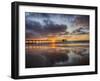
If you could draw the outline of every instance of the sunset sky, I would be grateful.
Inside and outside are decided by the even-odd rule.
[[[64,32],[67,33],[65,32],[71,33],[75,33],[79,32],[82,33],[86,32],[85,33],[89,32],[89,16],[87,15],[75,15],[63,14],[59,14],[43,13],[37,13],[29,12],[25,12],[25,20],[26,32],[26,36],[27,38],[38,37],[44,36],[52,34],[55,34],[53,35]]]

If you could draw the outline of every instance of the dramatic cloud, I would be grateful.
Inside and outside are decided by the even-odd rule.
[[[89,16],[87,15],[83,15],[85,16],[77,16],[74,21],[75,22],[74,26],[77,28],[73,31],[74,35],[75,33],[78,34],[89,33]]]
[[[52,34],[54,33],[55,35],[56,33],[65,32],[67,28],[67,25],[63,23],[59,22],[54,22],[56,21],[52,20],[54,16],[55,15],[43,14],[27,14],[26,17],[26,24],[25,22],[26,30],[26,37],[28,38],[33,36],[34,37],[43,35],[41,36],[45,35]],[[57,17],[61,17],[59,16],[57,15]],[[62,24],[59,24],[60,23]]]
[[[44,29],[46,32],[53,33],[57,33],[66,31],[67,27],[66,25],[62,24],[58,25],[60,24],[56,24],[50,20],[44,20],[45,24]]]
[[[25,15],[25,19],[26,33],[26,37],[28,38],[35,37],[44,36],[52,34],[57,34],[62,32],[66,32],[64,33],[69,32],[67,33],[72,32],[81,32],[85,31],[82,29],[85,28],[86,32],[89,31],[89,16],[83,15],[76,15],[60,14],[56,14],[44,13],[40,13],[26,12]]]
[[[71,33],[76,34],[86,34],[87,33],[88,35],[89,31],[89,30],[85,28],[79,28],[75,30]]]
[[[85,27],[89,28],[89,16],[77,16],[75,20],[75,25],[79,27]]]

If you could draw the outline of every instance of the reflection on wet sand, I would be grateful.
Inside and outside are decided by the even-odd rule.
[[[74,46],[70,47],[62,46],[55,47],[51,46],[38,46],[30,45],[26,45],[26,68],[42,67],[46,67],[61,66],[67,66],[82,65],[89,65],[89,47],[87,46],[76,46],[78,47]]]

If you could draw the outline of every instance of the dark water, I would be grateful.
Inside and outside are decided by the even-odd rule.
[[[70,47],[65,47],[61,46],[63,47],[58,47],[44,46],[40,46],[26,45],[26,68],[30,68],[43,67],[48,67],[63,66],[68,66],[83,65],[89,65],[89,48],[88,46],[84,46],[76,47],[78,46]]]

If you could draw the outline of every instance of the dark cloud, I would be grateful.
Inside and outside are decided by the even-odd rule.
[[[47,32],[52,33],[57,33],[66,31],[67,27],[66,25],[62,24],[58,25],[60,24],[55,24],[53,21],[49,20],[44,20],[45,24],[44,30]]]
[[[75,22],[76,26],[85,27],[89,28],[89,16],[77,16],[75,20]]]
[[[26,29],[38,32],[41,32],[42,30],[42,26],[39,22],[35,21],[30,21],[30,23],[27,23],[26,21]]]
[[[34,37],[44,36],[52,34],[56,34],[64,32],[83,33],[81,32],[85,33],[83,32],[89,32],[89,16],[87,15],[77,15],[61,14],[56,14],[44,13],[40,13],[26,12],[25,15],[25,20],[26,32],[26,36],[27,38]]]
[[[54,24],[54,22],[49,19],[44,19],[46,20],[43,20],[45,24],[45,25]]]
[[[34,21],[26,22],[26,30],[29,30],[31,31],[29,32],[26,31],[26,37],[31,37],[34,36],[32,37],[36,36],[45,35],[49,34],[62,32],[66,31],[67,27],[66,25],[62,24],[61,25],[53,23],[51,20],[44,20],[45,24],[46,25],[41,25],[41,23]]]
[[[53,24],[48,24],[45,28],[46,31],[52,33],[57,33],[66,31],[67,27],[68,26],[61,24],[63,25]]]
[[[76,34],[88,34],[89,33],[88,29],[84,28],[79,28],[75,30],[71,33]]]
[[[84,34],[89,33],[89,16],[87,15],[79,15],[81,16],[76,16],[75,21],[74,19],[75,26],[73,26],[77,28],[71,33],[78,34]]]

